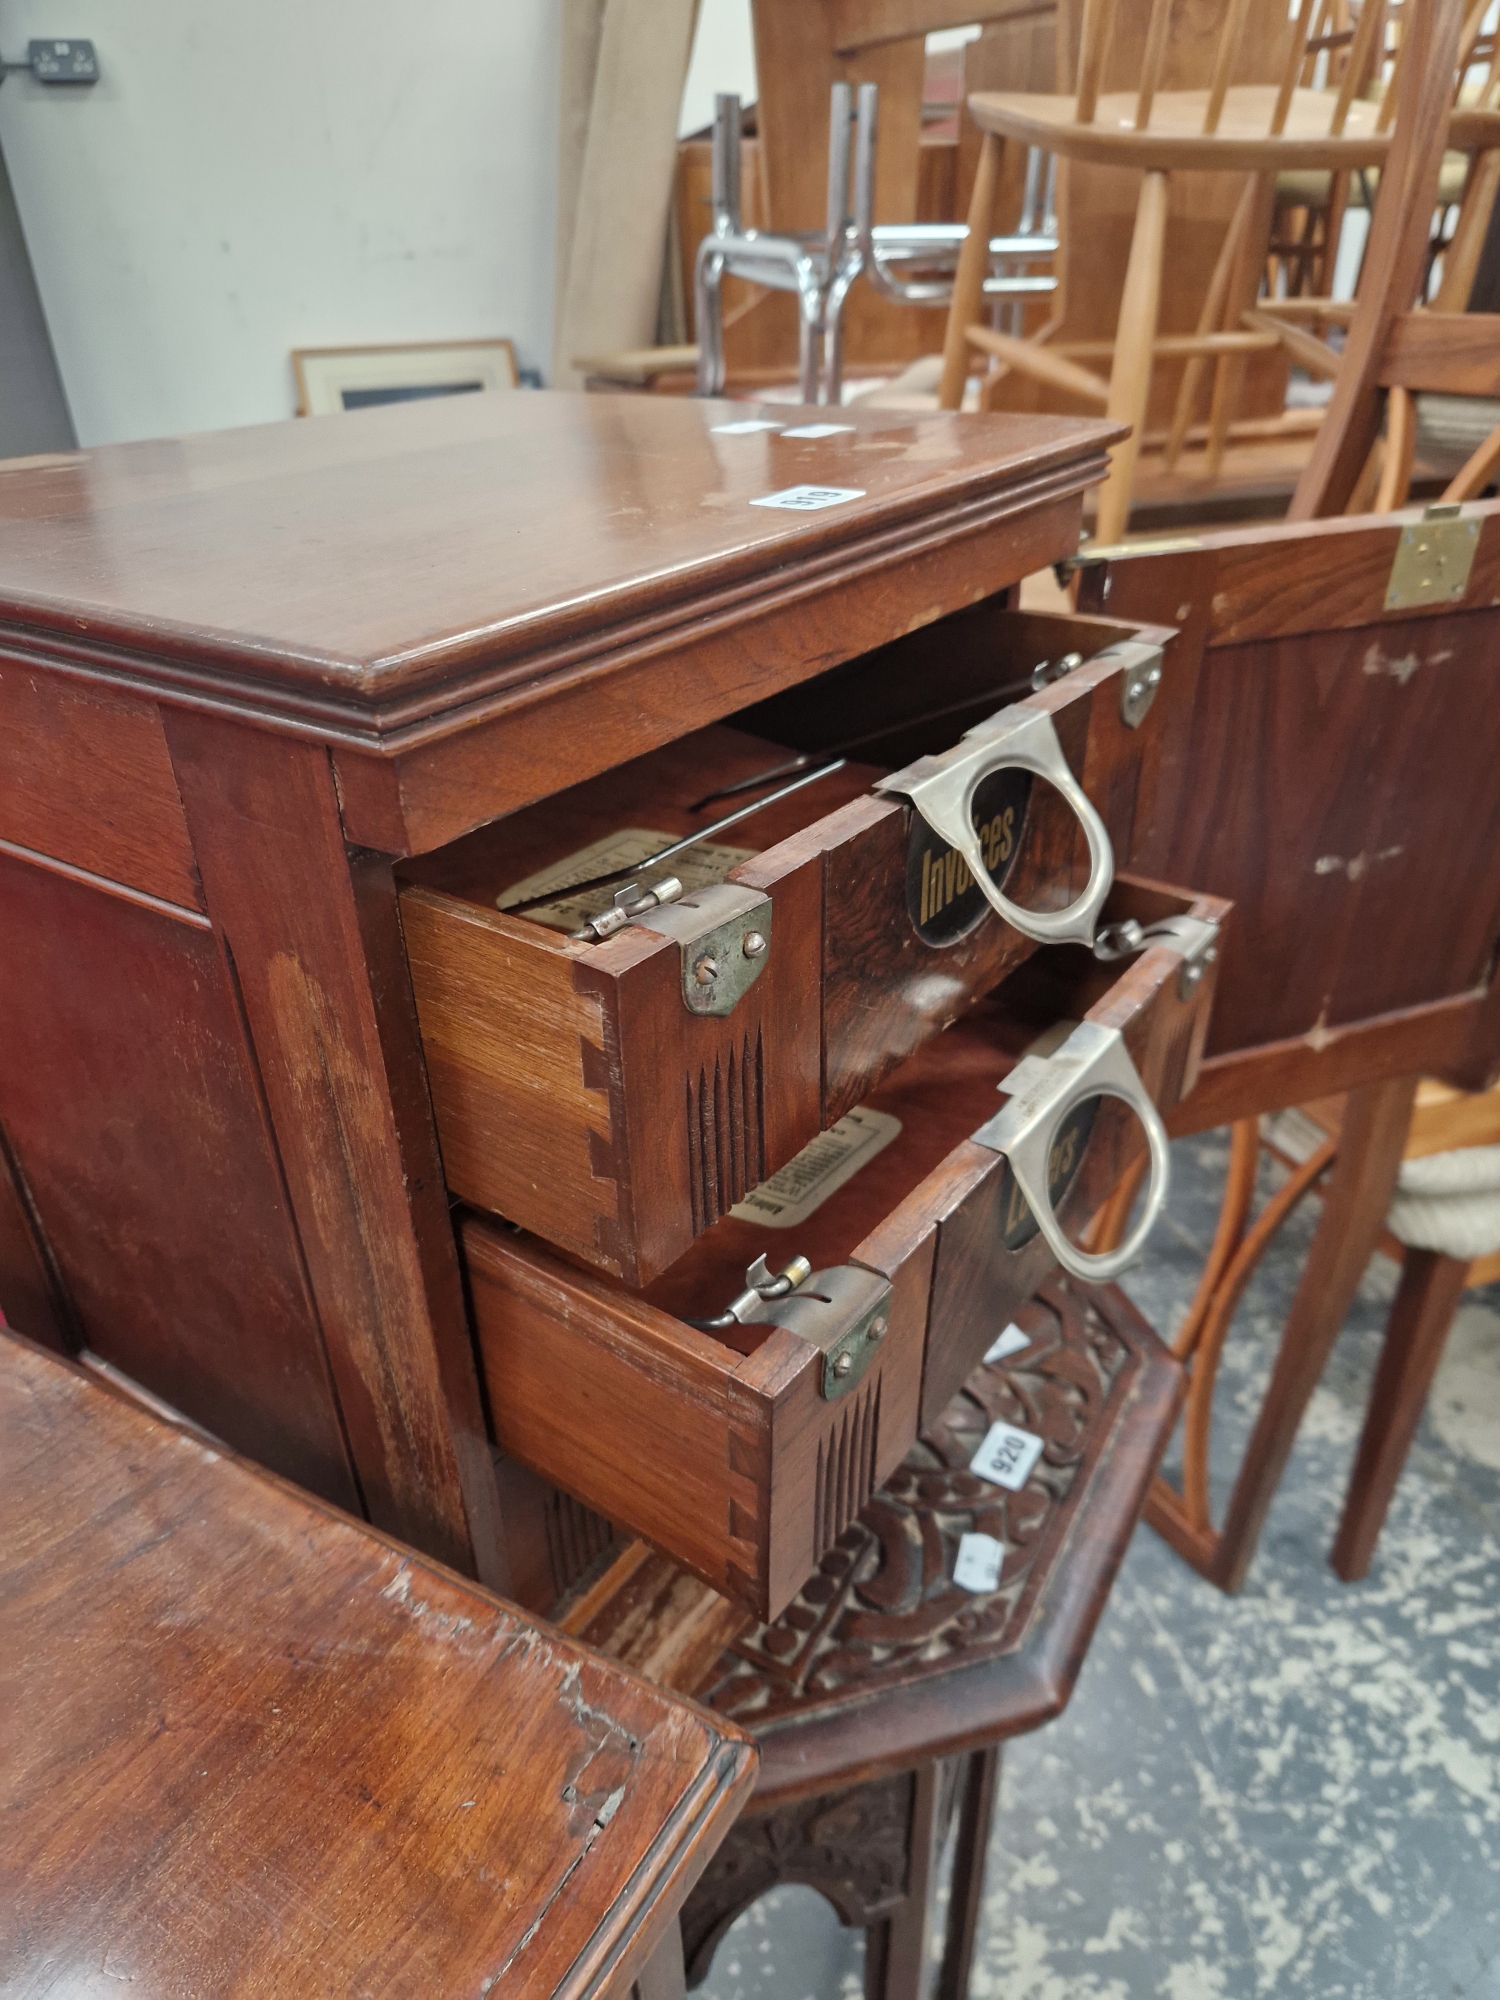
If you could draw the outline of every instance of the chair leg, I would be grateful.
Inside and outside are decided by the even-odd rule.
[[[969,351],[966,336],[968,327],[981,320],[983,305],[983,288],[989,260],[989,240],[999,181],[1002,141],[997,135],[986,133],[980,151],[969,212],[967,232],[960,253],[946,328],[943,365],[938,394],[939,408],[956,411],[961,406],[968,373]]]
[[[1427,1250],[1407,1250],[1399,1288],[1391,1311],[1343,1513],[1330,1558],[1333,1569],[1348,1583],[1365,1576],[1393,1493],[1405,1461],[1468,1274],[1469,1263]]]
[[[1351,1093],[1346,1102],[1338,1152],[1317,1233],[1285,1326],[1267,1393],[1240,1471],[1218,1543],[1214,1580],[1231,1593],[1242,1586],[1300,1422],[1378,1239],[1404,1149],[1417,1078],[1407,1076]]]
[[[1135,466],[1149,402],[1153,350],[1157,328],[1168,194],[1168,174],[1154,171],[1144,174],[1118,322],[1106,415],[1131,426],[1131,436],[1111,450],[1110,470],[1099,494],[1095,538],[1103,544],[1119,540],[1128,523]]]
[[[1260,292],[1264,269],[1264,247],[1269,233],[1274,201],[1274,175],[1258,175],[1249,182],[1245,222],[1238,241],[1234,271],[1227,297],[1224,323],[1227,330],[1240,327],[1242,313],[1253,306]],[[1230,427],[1240,407],[1247,360],[1243,354],[1221,355],[1216,366],[1204,470],[1208,483],[1219,479]]]
[[[930,1760],[916,1772],[908,1855],[907,1896],[891,1916],[866,1930],[865,2000],[922,2000],[928,1948],[933,1886],[942,1833],[939,1799],[943,1773],[943,1760]]]
[[[1409,390],[1398,384],[1387,390],[1387,424],[1385,453],[1372,511],[1381,514],[1393,512],[1406,503],[1415,454],[1416,420],[1415,398]]]
[[[815,405],[819,400],[819,388],[822,330],[819,314],[821,302],[805,294],[799,294],[799,400],[806,405]]]
[[[967,2000],[981,1903],[988,1846],[997,1794],[1001,1755],[998,1744],[969,1755],[955,1851],[944,1948],[934,2000]]]

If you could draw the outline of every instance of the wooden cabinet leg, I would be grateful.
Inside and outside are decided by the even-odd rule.
[[[1468,1262],[1415,1248],[1406,1252],[1400,1285],[1389,1318],[1342,1518],[1330,1557],[1333,1568],[1347,1582],[1365,1576],[1468,1276]]]
[[[923,1764],[916,1772],[908,1849],[907,1895],[891,1916],[867,1931],[865,1982],[866,2000],[922,2000],[928,1949],[934,1879],[943,1830],[939,1803],[944,1767],[942,1759]]]
[[[686,1990],[681,1926],[674,1920],[645,1965],[641,1969],[631,1990],[631,2000],[685,2000]]]
[[[193,712],[176,710],[166,718],[168,742],[213,925],[232,963],[365,1508],[374,1524],[500,1589],[509,1583],[495,1483],[388,861],[346,849],[329,755],[321,745]]]
[[[934,2000],[967,2000],[982,1897],[987,1851],[996,1801],[1001,1758],[999,1745],[972,1753],[968,1759],[951,1882],[944,1951]]]
[[[1316,1236],[1283,1333],[1271,1381],[1236,1483],[1219,1541],[1214,1580],[1231,1593],[1241,1588],[1305,1408],[1319,1379],[1383,1224],[1406,1140],[1417,1079],[1408,1076],[1352,1093],[1346,1102],[1339,1147]]]

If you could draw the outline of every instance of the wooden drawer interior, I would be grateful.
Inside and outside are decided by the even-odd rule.
[[[639,1286],[670,1265],[693,1239],[1036,948],[971,892],[976,918],[960,937],[934,945],[919,936],[907,909],[911,808],[870,790],[880,773],[949,744],[1030,686],[1033,668],[1073,652],[1091,658],[1142,629],[1097,619],[1044,618],[984,605],[488,827],[404,868],[403,919],[448,1184],[454,1193]],[[749,779],[838,752],[852,761],[717,835],[716,846],[742,855],[727,880],[770,901],[769,946],[761,973],[726,1016],[692,1014],[683,1002],[684,952],[645,919],[600,943],[578,940],[526,910],[495,907],[577,855],[629,828],[676,839],[758,795],[733,789]],[[1030,698],[1048,709],[1073,770],[1102,802],[1118,846],[1127,843],[1153,735],[1122,725],[1117,673],[1083,667]],[[1086,871],[1081,833],[1062,799],[1033,780],[1005,878],[1006,893],[1028,907],[1055,908],[1078,894]]]

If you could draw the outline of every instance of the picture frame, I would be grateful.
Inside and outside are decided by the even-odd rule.
[[[452,341],[293,350],[292,359],[297,383],[299,416],[345,413],[352,410],[463,393],[480,393],[517,388],[519,377],[513,343],[505,337],[465,342]]]

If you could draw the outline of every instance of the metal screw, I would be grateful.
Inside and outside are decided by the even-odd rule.
[[[883,1316],[878,1316],[871,1323],[867,1331],[867,1338],[873,1341],[881,1338],[887,1330],[887,1319]]]
[[[743,954],[748,958],[758,957],[767,950],[767,941],[763,934],[755,930],[745,933],[742,943]]]
[[[1160,683],[1162,675],[1160,666],[1154,666],[1147,672],[1146,683],[1149,687],[1156,687]]]
[[[853,1357],[849,1352],[843,1352],[834,1360],[833,1371],[836,1376],[843,1377],[849,1374],[853,1365]]]
[[[693,969],[694,979],[699,986],[710,986],[718,977],[719,968],[716,960],[710,956],[706,955],[696,962]]]

